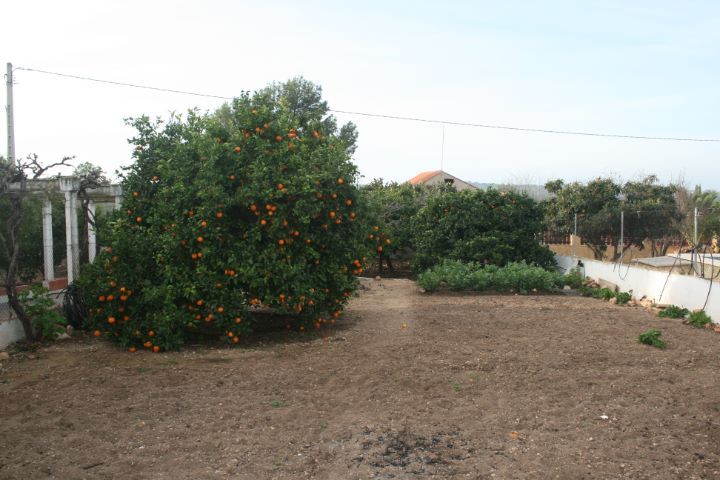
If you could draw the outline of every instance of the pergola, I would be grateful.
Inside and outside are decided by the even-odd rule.
[[[44,279],[47,283],[55,279],[53,251],[52,218],[52,202],[60,197],[64,199],[65,225],[67,265],[67,283],[73,282],[79,273],[80,257],[79,229],[78,224],[78,195],[80,188],[80,178],[71,176],[60,176],[53,179],[29,180],[25,186],[24,191],[32,195],[42,198],[43,202],[42,211],[43,237]],[[109,185],[85,190],[89,199],[88,208],[90,218],[94,219],[97,204],[111,204],[114,208],[118,208],[122,201],[122,189],[120,185]],[[97,249],[96,231],[91,226],[88,231],[89,246],[88,255],[90,263],[94,260]],[[22,187],[18,182],[9,186],[10,191],[22,191]]]

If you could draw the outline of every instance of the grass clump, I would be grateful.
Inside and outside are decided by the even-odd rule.
[[[711,317],[706,314],[705,312],[700,310],[695,312],[690,313],[687,318],[687,323],[697,328],[701,328],[711,323],[712,321]]]
[[[689,310],[675,305],[669,305],[668,307],[660,311],[658,315],[659,317],[668,318],[676,318],[674,319],[684,318],[690,314]]]
[[[615,296],[618,305],[623,305],[628,303],[632,298],[632,294],[628,292],[618,292]]]
[[[662,334],[660,330],[654,329],[650,329],[638,335],[638,342],[647,345],[662,349],[666,348],[666,343],[660,338]]]

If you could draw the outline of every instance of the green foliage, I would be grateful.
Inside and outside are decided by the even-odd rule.
[[[612,290],[608,288],[597,288],[581,286],[578,290],[582,296],[605,300],[609,300],[616,297],[616,293]]]
[[[594,296],[594,292],[598,289],[582,285],[578,288],[578,292],[584,297],[590,297]]]
[[[599,289],[595,289],[597,290],[593,293],[593,297],[596,298],[605,300],[609,300],[616,297],[616,293],[612,290],[608,288],[601,288]]]
[[[704,311],[699,310],[699,311],[692,312],[688,315],[687,320],[688,324],[698,328],[701,328],[708,324],[713,323],[711,317],[707,315]]]
[[[642,245],[643,240],[652,239],[653,255],[664,254],[670,244],[668,236],[677,232],[681,215],[676,199],[677,186],[671,185],[660,185],[656,176],[650,175],[639,181],[627,182],[621,185],[610,178],[597,178],[585,184],[578,182],[566,184],[561,180],[547,182],[545,187],[555,197],[543,203],[546,223],[551,231],[567,235],[574,231],[574,215],[578,214],[578,234],[592,251],[598,260],[603,258],[609,246],[613,246],[613,256],[617,258],[620,235],[620,212],[625,210],[624,229],[624,240],[626,244]]]
[[[563,277],[564,285],[569,286],[574,289],[580,289],[583,285],[585,278],[581,271],[580,267],[574,267]]]
[[[427,203],[427,199],[431,196],[440,194],[448,189],[429,188],[422,186],[414,186],[407,183],[400,184],[393,182],[385,184],[381,179],[376,179],[361,188],[361,192],[368,205],[368,213],[371,218],[375,219],[376,227],[388,238],[392,240],[392,244],[386,244],[382,252],[377,252],[378,257],[382,254],[402,258],[411,257],[415,249],[414,241],[415,237],[412,219],[416,216],[419,210]]]
[[[645,332],[641,333],[638,337],[638,342],[647,345],[662,349],[666,348],[666,343],[660,338],[662,334],[660,330],[654,329],[650,329]]]
[[[554,256],[547,247],[541,246],[535,238],[543,230],[542,212],[537,203],[525,195],[500,192],[490,189],[473,191],[451,191],[429,198],[427,205],[418,212],[413,223],[416,251],[414,266],[417,271],[425,270],[447,259],[501,266],[513,262],[524,261],[548,268],[555,265]]]
[[[83,272],[79,283],[90,312],[90,326],[125,346],[175,350],[194,332],[215,333],[233,342],[253,328],[254,318],[248,314],[249,308],[262,304],[291,319],[289,325],[303,329],[335,321],[354,289],[363,257],[368,253],[365,208],[355,185],[357,170],[350,160],[355,135],[353,126],[339,128],[321,98],[319,87],[297,78],[283,85],[273,85],[252,95],[245,93],[211,116],[190,112],[185,120],[174,116],[166,125],[143,118],[131,122],[138,134],[133,138],[135,163],[125,171],[122,184],[125,195],[121,211],[107,222],[100,234],[108,248]]]
[[[59,335],[65,331],[66,321],[65,317],[56,310],[55,304],[49,294],[49,290],[41,285],[37,284],[30,288],[19,293],[18,298],[28,316],[30,317],[34,330],[38,332],[40,339],[54,339]]]
[[[660,311],[658,315],[659,317],[668,318],[684,318],[691,312],[687,309],[674,305],[669,305],[668,307]]]
[[[596,258],[602,258],[607,248],[619,235],[620,187],[611,179],[598,178],[585,184],[578,182],[567,184],[560,180],[546,182],[545,189],[555,197],[543,202],[545,221],[551,231],[564,234],[572,234],[574,227],[574,215],[578,214],[582,221],[578,221],[578,233],[586,244],[593,250]]]
[[[717,236],[720,235],[720,192],[713,190],[704,190],[700,185],[696,185],[693,191],[682,188],[678,189],[678,196],[683,209],[684,217],[681,228],[684,238],[694,238],[695,220],[694,209],[698,209],[697,224],[698,241],[700,245],[713,244],[713,238],[717,243]],[[717,246],[712,250],[717,254]]]
[[[510,263],[503,267],[473,263],[466,263],[455,260],[448,260],[434,267],[419,275],[417,281],[420,286],[427,291],[431,292],[443,287],[456,291],[488,291],[507,292],[512,291],[526,294],[533,291],[542,292],[552,291],[564,283],[563,276],[556,272],[552,272],[536,266],[528,265],[524,263]]]
[[[627,304],[632,298],[632,294],[629,292],[618,292],[615,296],[618,305],[620,305]]]

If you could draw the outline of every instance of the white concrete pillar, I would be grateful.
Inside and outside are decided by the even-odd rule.
[[[52,205],[50,199],[46,198],[43,203],[42,211],[43,237],[44,278],[44,280],[49,282],[55,279],[54,274],[53,240],[52,223]]]
[[[115,203],[114,205],[116,210],[120,209],[122,205],[122,201],[123,199],[122,195],[116,195],[115,198]]]
[[[96,255],[97,245],[96,231],[93,225],[95,221],[96,205],[91,199],[88,204],[88,213],[90,221],[88,224],[88,258],[91,264],[94,260]]]
[[[72,177],[60,177],[60,189],[65,193],[65,218],[67,263],[68,279],[68,283],[72,283],[79,273],[79,239],[77,209],[77,192],[79,188],[79,180]]]

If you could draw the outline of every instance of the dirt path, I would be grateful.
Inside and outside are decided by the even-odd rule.
[[[371,281],[354,301],[341,325],[324,332],[326,339],[310,334],[276,335],[246,343],[239,349],[192,347],[180,353],[130,355],[100,341],[81,339],[47,348],[31,358],[6,361],[0,374],[0,479],[80,478],[233,479],[503,478],[564,479],[597,478],[669,479],[720,478],[720,336],[627,307],[617,307],[593,299],[559,296],[518,297],[446,294],[424,295],[408,280]],[[637,344],[636,335],[650,327],[661,328],[669,346],[663,351]]]

